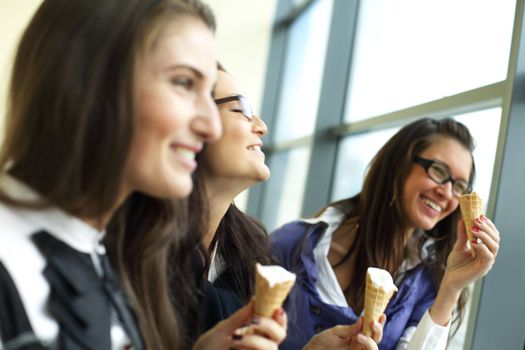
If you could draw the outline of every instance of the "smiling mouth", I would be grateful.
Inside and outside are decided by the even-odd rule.
[[[431,199],[424,198],[423,201],[427,206],[439,213],[440,212],[442,211],[442,207],[440,206],[436,203],[430,200]]]
[[[176,146],[171,148],[179,155],[186,159],[190,160],[194,160],[196,155],[197,154],[193,151],[183,147],[180,147]]]
[[[255,151],[262,152],[261,147],[258,145],[250,145],[252,146],[248,146],[247,149],[250,150]]]

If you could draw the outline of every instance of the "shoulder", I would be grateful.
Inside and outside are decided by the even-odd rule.
[[[13,259],[18,261],[29,250],[33,250],[34,247],[30,240],[30,236],[35,231],[30,222],[29,222],[22,217],[19,210],[12,208],[0,202],[0,220],[1,224],[0,233],[0,240],[3,244],[0,244],[0,258],[6,266],[6,261]],[[5,267],[9,270],[9,265]]]
[[[280,255],[286,255],[291,253],[295,250],[302,240],[306,235],[309,229],[312,225],[304,221],[297,220],[286,224],[277,229],[270,234],[270,241],[272,252],[277,258]]]
[[[299,256],[299,252],[309,254],[308,252],[313,250],[315,243],[311,242],[307,237],[311,237],[315,240],[325,231],[329,224],[319,220],[311,221],[298,220],[286,224],[275,231],[270,235],[270,239],[272,252],[273,255],[283,267],[288,268],[293,265],[295,260]]]

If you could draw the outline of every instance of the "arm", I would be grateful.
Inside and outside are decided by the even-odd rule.
[[[486,275],[493,265],[499,248],[499,243],[500,239],[498,230],[495,226],[489,219],[482,215],[480,218],[476,219],[476,225],[472,230],[474,238],[479,239],[481,243],[471,242],[472,246],[476,253],[476,258],[472,257],[467,246],[467,237],[464,225],[462,219],[458,223],[458,238],[447,260],[447,266],[435,302],[430,311],[430,315],[433,321],[438,324],[444,326],[448,324],[451,318],[453,309],[458,300],[462,289],[470,284]]]
[[[477,256],[473,258],[467,245],[467,236],[462,219],[458,223],[458,238],[447,260],[447,266],[434,303],[418,325],[408,344],[400,342],[396,350],[406,349],[411,350],[444,350],[446,347],[452,313],[463,288],[486,275],[494,263],[499,247],[499,232],[493,223],[487,218],[483,216],[476,220],[476,227],[472,231],[475,238],[479,239],[482,244],[471,242]]]

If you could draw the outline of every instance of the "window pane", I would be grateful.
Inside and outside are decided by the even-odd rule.
[[[501,119],[501,107],[488,110],[455,116],[455,119],[465,124],[469,129],[476,142],[476,147],[474,153],[474,157],[476,168],[476,177],[474,185],[474,190],[481,196],[484,201],[484,209],[485,213],[490,194],[490,187],[491,185]],[[466,312],[464,321],[455,336],[450,340],[448,350],[462,350],[465,341],[466,331],[468,324],[467,322],[472,305],[469,298],[466,308]]]
[[[308,8],[305,13],[300,16],[292,26],[290,34],[283,80],[278,113],[278,123],[274,141],[284,141],[311,134],[314,130],[327,44],[330,23],[332,4],[331,0],[318,1]]]
[[[348,100],[345,118],[350,121],[361,120],[473,89],[506,79],[515,9],[515,0],[482,1],[474,0],[434,0],[430,1],[412,0],[375,0],[371,1],[361,1]]]
[[[270,233],[276,228],[289,221],[299,218],[301,215],[302,204],[306,181],[311,148],[306,146],[297,148],[277,154],[272,158],[271,167],[272,175],[267,185],[265,193],[265,205],[263,219]]]
[[[334,185],[331,197],[333,201],[340,199],[347,198],[356,194],[361,191],[365,173],[370,162],[377,152],[389,138],[399,130],[399,126],[379,131],[375,131],[347,137],[342,140],[339,148],[336,166]]]

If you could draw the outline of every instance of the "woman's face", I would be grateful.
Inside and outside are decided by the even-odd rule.
[[[265,156],[261,149],[263,145],[261,139],[267,132],[267,128],[264,122],[258,117],[254,115],[249,118],[241,113],[242,105],[238,99],[218,104],[223,130],[223,135],[218,141],[206,146],[203,155],[203,164],[207,178],[231,180],[235,180],[243,186],[250,186],[256,182],[265,181],[271,174],[265,163]],[[214,95],[215,100],[233,96],[243,96],[235,82],[228,73],[218,71],[217,82]]]
[[[199,20],[188,16],[169,23],[158,37],[152,50],[146,53],[137,65],[135,87],[135,110],[137,114],[137,123],[128,161],[126,176],[127,192],[140,191],[159,198],[187,197],[193,186],[191,176],[197,165],[195,159],[196,154],[201,151],[204,142],[216,140],[221,135],[221,127],[217,109],[211,94],[216,78],[215,48],[213,34],[207,26]]]
[[[423,166],[413,163],[411,170],[410,170],[403,189],[403,206],[408,219],[410,228],[420,228],[426,230],[430,230],[441,220],[453,212],[458,207],[458,199],[452,192],[452,184],[450,181],[442,185],[438,184],[428,176]],[[441,162],[447,166],[451,177],[456,180],[462,179],[468,182],[472,165],[472,159],[469,150],[454,139],[441,136],[437,136],[429,147],[419,154],[418,157]]]

